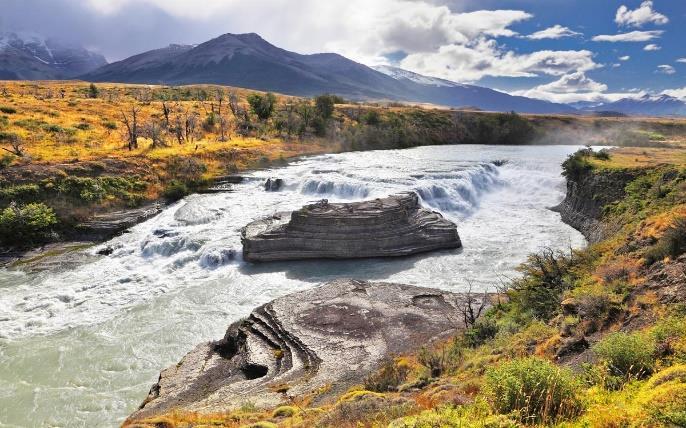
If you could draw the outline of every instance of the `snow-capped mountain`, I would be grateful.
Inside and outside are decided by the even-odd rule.
[[[662,116],[686,116],[686,103],[680,99],[663,94],[657,95],[651,95],[647,94],[639,98],[625,98],[614,102],[601,104],[588,110],[595,111],[608,111],[621,113],[629,115]]]
[[[455,87],[466,86],[455,82],[438,78],[426,76],[396,67],[384,65],[370,67],[375,70],[393,78],[397,80],[408,80],[418,84],[442,87]]]
[[[75,77],[93,70],[108,63],[103,56],[89,51],[82,47],[63,43],[55,39],[42,37],[40,34],[28,33],[5,32],[0,34],[0,79],[20,80],[62,79]]]

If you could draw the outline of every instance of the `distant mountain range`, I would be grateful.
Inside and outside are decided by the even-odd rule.
[[[517,97],[482,87],[461,84],[428,77],[391,67],[371,68],[348,59],[338,54],[328,53],[304,55],[284,50],[269,43],[256,34],[226,34],[196,46],[172,45],[168,47],[143,53],[105,66],[83,76],[83,80],[117,82],[165,84],[189,84],[206,83],[227,85],[301,96],[312,96],[324,93],[333,93],[355,100],[389,100],[430,103],[456,107],[472,107],[486,110],[537,113],[571,113],[576,110],[565,105],[522,97]]]
[[[492,89],[425,76],[391,66],[368,67],[337,54],[327,53],[305,55],[292,52],[274,46],[256,34],[226,34],[198,45],[174,45],[142,53],[108,65],[105,58],[80,47],[67,46],[41,36],[6,33],[0,35],[0,79],[17,79],[26,80],[78,78],[86,81],[177,85],[188,84],[219,84],[309,97],[324,93],[333,93],[355,100],[383,100],[435,104],[458,108],[471,108],[492,111],[515,111],[523,113],[556,113],[611,112],[632,115],[686,115],[686,103],[668,96],[648,96],[638,99],[626,99],[611,103],[600,104],[582,103],[567,105],[503,93]]]
[[[686,102],[674,97],[666,95],[645,95],[639,98],[625,98],[614,102],[583,106],[577,106],[580,110],[584,110],[596,112],[614,112],[629,115],[662,116],[686,116]]]
[[[6,32],[8,33],[0,33],[0,79],[9,80],[47,80],[72,78],[82,75],[107,64],[106,59],[101,55],[89,51],[81,47],[65,44],[53,39],[47,39],[35,34]]]

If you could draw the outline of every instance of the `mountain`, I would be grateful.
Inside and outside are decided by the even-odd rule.
[[[333,53],[324,53],[305,55],[284,50],[269,43],[255,33],[245,34],[226,34],[196,46],[172,45],[168,47],[147,52],[105,66],[82,76],[84,80],[102,82],[169,84],[220,84],[308,97],[324,93],[333,93],[355,100],[389,100],[430,103],[456,107],[472,106],[487,110],[528,112],[532,113],[575,112],[569,106],[521,97],[515,97],[486,88],[461,84],[419,75],[400,69],[389,67],[376,70]]]
[[[661,116],[686,116],[686,102],[674,97],[666,95],[645,95],[639,98],[626,98],[610,103],[602,104],[589,109],[593,111],[610,111],[630,115]]]
[[[81,47],[66,44],[54,39],[47,39],[37,34],[17,33],[6,32],[8,33],[0,33],[0,79],[11,80],[47,80],[71,78],[91,71],[108,63],[103,56],[89,51]]]
[[[472,85],[461,84],[447,80],[425,76],[402,69],[388,66],[377,66],[376,70],[404,83],[413,90],[415,100],[430,100],[426,102],[456,107],[476,107],[483,110],[492,111],[513,111],[531,113],[574,113],[578,111],[570,106],[519,96],[514,96],[488,88]]]

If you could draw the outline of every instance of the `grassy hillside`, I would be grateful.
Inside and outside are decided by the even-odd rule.
[[[615,232],[588,248],[561,253],[546,251],[533,255],[519,268],[522,276],[492,289],[501,292],[485,315],[451,340],[438,344],[428,344],[420,353],[391,358],[379,371],[329,405],[312,407],[316,395],[285,400],[284,406],[266,411],[256,409],[249,403],[231,413],[212,415],[173,413],[157,419],[126,425],[177,427],[206,426],[300,427],[319,426],[354,427],[510,427],[533,426],[575,427],[686,427],[686,172],[683,149],[618,149],[608,153],[582,150],[565,161],[565,174],[576,183],[598,180],[620,171],[629,172],[627,182],[604,182],[624,195],[604,206],[599,220]]]

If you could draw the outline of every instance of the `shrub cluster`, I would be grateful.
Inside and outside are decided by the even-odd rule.
[[[579,387],[572,374],[567,369],[562,369],[547,361],[536,357],[528,357],[513,360],[487,370],[485,378],[485,390],[495,411],[502,414],[513,414],[523,423],[552,422],[577,415],[580,409],[580,402],[578,398]]]
[[[23,246],[41,242],[49,239],[53,228],[58,222],[57,218],[53,210],[44,204],[40,203],[30,203],[25,205],[12,204],[0,211],[0,242],[5,246],[19,245]]]

